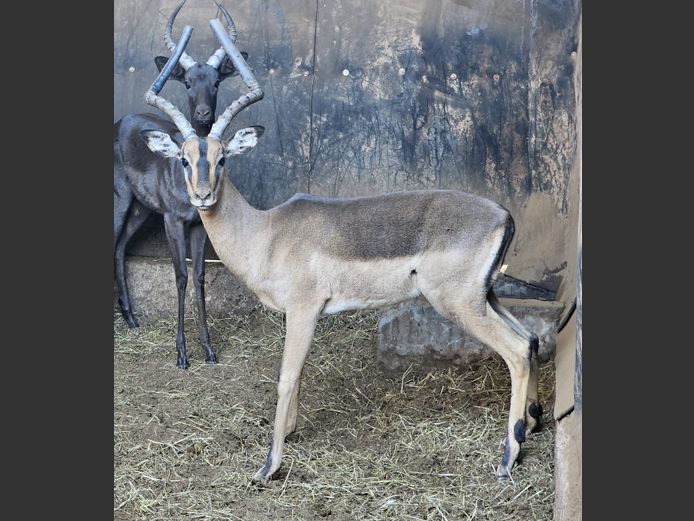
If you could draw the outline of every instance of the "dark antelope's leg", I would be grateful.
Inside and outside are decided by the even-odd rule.
[[[130,239],[146,220],[151,211],[135,200],[132,204],[125,223],[115,249],[115,259],[116,279],[118,287],[119,297],[118,302],[123,316],[130,328],[138,327],[139,323],[133,313],[131,305],[125,272],[125,249]]]
[[[126,180],[121,158],[118,146],[114,145],[114,251],[121,235],[123,227],[126,221],[134,197],[133,193]]]
[[[213,363],[217,363],[217,358],[211,346],[207,324],[205,298],[205,290],[204,286],[205,272],[204,252],[207,235],[202,224],[195,224],[190,227],[190,246],[193,264],[194,288],[195,288],[200,322],[200,341],[206,355],[206,362]]]
[[[315,308],[287,310],[286,320],[287,328],[278,386],[278,398],[274,426],[272,442],[266,465],[255,474],[253,479],[263,484],[267,484],[268,480],[279,468],[281,463],[290,404],[295,391],[299,384],[299,379],[312,341],[315,328],[321,307],[317,305]]]
[[[114,250],[120,238],[124,226],[128,216],[133,199],[133,193],[129,190],[125,190],[117,192],[114,189]]]
[[[491,289],[488,296],[489,303],[494,309],[516,332],[530,343],[531,347],[530,369],[527,396],[526,435],[538,430],[540,426],[542,411],[542,407],[539,401],[538,394],[538,353],[539,343],[536,335],[527,331],[523,325],[504,307],[500,303]]]
[[[165,229],[170,249],[176,277],[176,283],[178,295],[178,317],[176,341],[176,345],[178,353],[177,360],[177,367],[184,369],[188,368],[189,362],[187,358],[185,342],[184,327],[185,292],[187,284],[188,272],[186,261],[185,234],[185,227],[183,222],[170,214],[164,214]]]

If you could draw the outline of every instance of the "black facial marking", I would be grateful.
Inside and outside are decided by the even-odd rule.
[[[528,407],[528,414],[534,419],[539,421],[543,413],[542,407],[540,403],[536,402],[532,402]]]
[[[204,183],[209,182],[209,163],[207,158],[208,146],[208,142],[204,139],[199,139],[199,152],[200,156],[198,160],[198,183]]]
[[[525,440],[525,422],[523,419],[519,419],[514,426],[514,437],[518,443],[523,443]]]

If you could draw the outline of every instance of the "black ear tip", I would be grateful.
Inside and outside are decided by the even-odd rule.
[[[255,129],[255,130],[258,138],[262,136],[264,134],[265,130],[265,127],[256,125],[251,127]]]

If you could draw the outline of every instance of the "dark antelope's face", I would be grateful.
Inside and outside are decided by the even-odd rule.
[[[195,64],[185,70],[178,64],[169,77],[180,82],[185,86],[188,97],[191,121],[200,129],[204,129],[208,132],[214,121],[216,109],[218,90],[221,83],[227,78],[238,74],[230,59],[226,55],[218,68],[205,64]],[[159,56],[154,59],[160,73],[169,58]],[[245,60],[248,53],[241,52]]]
[[[140,134],[150,150],[165,157],[177,160],[183,169],[188,193],[191,202],[198,210],[206,211],[214,206],[219,198],[225,161],[227,157],[246,153],[256,146],[258,139],[264,132],[264,128],[259,126],[253,126],[239,130],[230,141],[224,143],[212,137],[191,137],[180,146],[168,134],[158,131],[144,131]]]

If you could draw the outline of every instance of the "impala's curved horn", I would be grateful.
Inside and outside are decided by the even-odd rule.
[[[164,34],[164,41],[169,51],[173,53],[176,47],[171,35],[174,21],[178,13],[186,2],[188,0],[183,0],[173,12],[167,23]],[[181,56],[179,61],[184,70],[188,70],[189,68],[197,63],[194,59],[184,52]]]
[[[263,98],[264,94],[248,65],[217,18],[213,19],[209,23],[213,30],[236,69],[246,85],[250,90],[250,92],[241,96],[230,104],[225,111],[221,114],[212,127],[209,136],[220,141],[223,133],[231,121],[240,111]]]
[[[237,31],[233,19],[226,9],[216,0],[214,0],[216,5],[221,11],[226,20],[228,27],[228,35],[232,42],[235,42],[237,37]],[[225,53],[224,47],[222,46],[205,62],[216,69],[219,67],[224,57]]]
[[[184,50],[190,39],[193,29],[191,26],[185,26],[180,40],[174,47],[172,54],[158,76],[145,94],[145,102],[161,110],[167,114],[182,133],[184,141],[196,136],[195,131],[190,123],[182,113],[170,102],[162,97],[158,96],[163,87],[176,65],[184,54]]]

